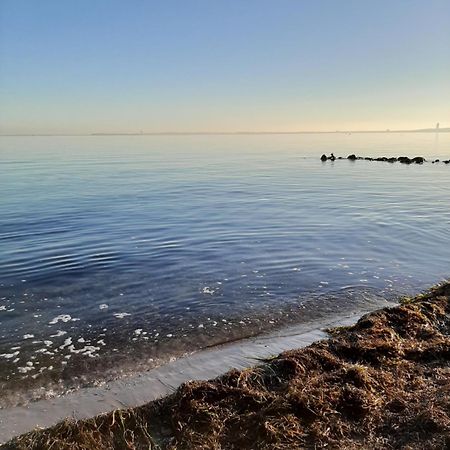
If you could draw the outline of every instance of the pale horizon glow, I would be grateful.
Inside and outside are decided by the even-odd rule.
[[[153,1],[83,0],[64,2],[53,0],[3,0],[0,5],[0,134],[61,134],[187,132],[271,132],[408,129],[433,128],[438,121],[443,129],[450,126],[450,5],[447,0],[409,0],[369,2],[320,0],[314,2],[251,0],[245,2],[196,0],[160,2]]]

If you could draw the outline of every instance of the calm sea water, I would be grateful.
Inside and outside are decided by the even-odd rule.
[[[392,134],[231,136],[1,137],[0,143],[0,388],[3,394],[2,405],[40,396],[46,389],[62,390],[131,371],[144,369],[183,352],[267,331],[271,329],[369,305],[375,307],[396,296],[416,292],[450,276],[450,165],[428,163],[422,166],[360,161],[320,162],[320,154],[333,152],[337,155],[450,157],[450,134],[409,134]]]

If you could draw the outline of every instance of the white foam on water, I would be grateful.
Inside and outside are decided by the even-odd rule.
[[[52,325],[57,323],[60,321],[65,323],[71,321],[72,319],[72,317],[68,314],[61,314],[63,315],[59,315],[52,319],[52,320],[48,323]]]
[[[212,295],[216,292],[216,289],[212,288],[208,286],[205,286],[204,288],[203,286],[202,293]]]
[[[63,349],[67,347],[72,344],[72,339],[71,337],[67,337],[69,338],[65,339],[64,344],[59,347],[61,349]]]
[[[84,347],[79,349],[75,349],[74,345],[70,345],[68,348],[71,353],[77,354],[81,354],[85,356],[88,356],[92,358],[93,358],[99,355],[94,354],[99,351],[101,347],[97,347],[90,345],[88,345]],[[65,358],[69,359],[70,355],[66,355]]]
[[[32,334],[25,334],[24,336],[23,334],[23,339],[29,339],[34,338],[34,335]]]
[[[64,335],[68,333],[66,331],[58,330],[56,334],[50,335],[50,337],[59,337]]]
[[[39,349],[34,352],[36,353],[40,353],[51,356],[54,356],[55,353],[54,352],[50,352],[46,347]]]
[[[124,312],[122,313],[115,313],[113,314],[116,318],[121,319],[127,316],[131,316],[131,314],[129,313]]]
[[[13,352],[15,353],[5,354],[0,354],[0,357],[2,357],[6,359],[11,359],[18,355],[20,352],[18,351]]]

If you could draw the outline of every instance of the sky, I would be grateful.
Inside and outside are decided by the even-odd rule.
[[[0,134],[30,133],[81,134],[97,132],[142,132],[313,131],[388,129],[410,129],[450,125],[450,0],[270,0],[71,0],[0,0]]]

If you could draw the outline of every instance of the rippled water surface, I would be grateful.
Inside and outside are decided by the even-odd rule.
[[[127,370],[143,369],[186,351],[243,337],[281,326],[367,305],[381,305],[385,298],[415,292],[450,276],[450,165],[439,164],[409,165],[347,160],[323,163],[318,159],[323,152],[342,155],[450,157],[450,134],[394,134],[226,136],[2,137],[0,143],[0,380],[4,392],[17,393],[47,387],[72,387]]]

